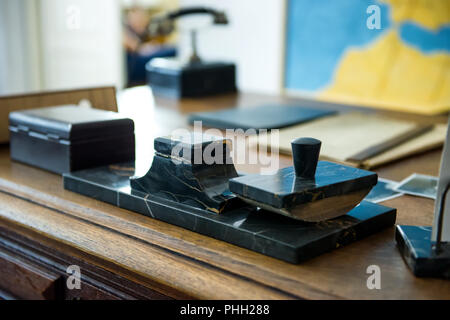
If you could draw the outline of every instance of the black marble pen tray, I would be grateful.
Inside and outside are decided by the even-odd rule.
[[[162,195],[157,196],[130,189],[129,177],[134,174],[134,163],[125,163],[64,174],[64,185],[65,189],[91,197],[180,227],[273,257],[292,263],[298,263],[345,245],[393,225],[397,215],[395,209],[364,201],[358,206],[346,215],[335,219],[319,223],[306,223],[268,212],[250,207],[241,208],[221,214],[214,214],[209,211],[167,199]]]

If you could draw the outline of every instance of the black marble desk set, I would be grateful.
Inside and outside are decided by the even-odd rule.
[[[57,170],[63,173],[64,188],[201,234],[292,263],[298,263],[355,241],[393,225],[397,210],[362,200],[378,181],[375,173],[330,162],[318,161],[321,143],[317,139],[307,138],[296,139],[292,142],[294,166],[282,169],[273,175],[238,175],[231,158],[231,141],[222,138],[198,135],[180,139],[161,137],[154,140],[155,154],[149,171],[142,177],[135,177],[134,152],[122,154],[119,149],[135,148],[132,120],[113,116],[106,111],[103,115],[97,110],[76,110],[80,113],[75,120],[72,116],[64,121],[63,108],[56,112],[50,109],[27,113],[25,118],[20,114],[13,115],[11,119],[13,133],[23,127],[38,123],[40,132],[38,139],[28,131],[24,131],[11,146],[12,156],[26,147],[28,154],[33,154],[42,143],[54,151],[46,156],[51,163],[63,162],[68,165]],[[197,152],[201,154],[208,148],[216,153],[215,162],[194,159]],[[57,128],[64,139],[50,139],[49,128]],[[36,163],[27,163],[49,170],[44,158]],[[129,143],[127,148],[116,133],[122,133]],[[95,146],[104,143],[100,160]],[[108,136],[97,140],[93,130]],[[77,159],[83,159],[82,168],[78,168]],[[69,107],[65,111],[70,115],[75,107]],[[77,147],[86,143],[87,149]],[[90,167],[83,166],[92,159]],[[84,136],[83,129],[90,134]],[[18,159],[26,162],[23,156]]]
[[[205,138],[199,142],[183,141],[162,137],[155,140],[155,155],[150,169],[144,177],[135,177],[129,168],[134,168],[134,163],[124,163],[83,170],[64,174],[64,187],[70,190],[198,233],[292,263],[298,263],[357,240],[393,225],[396,218],[396,210],[361,200],[377,182],[377,175],[371,172],[323,161],[317,163],[320,145],[315,139],[300,139],[293,142],[295,168],[284,168],[274,176],[245,175],[239,176],[230,160],[229,140]],[[223,151],[223,164],[196,163],[191,160],[195,150],[203,150],[212,144]],[[180,148],[187,151],[181,157],[172,155],[174,148]]]

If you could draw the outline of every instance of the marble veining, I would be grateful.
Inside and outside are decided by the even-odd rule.
[[[130,177],[131,188],[150,194],[157,194],[165,198],[171,199],[180,203],[187,203],[206,210],[213,214],[219,214],[231,207],[243,206],[243,202],[228,190],[228,180],[238,176],[233,164],[225,161],[230,157],[229,140],[200,136],[193,136],[192,139],[180,140],[162,137],[155,139],[155,153],[150,170],[143,177]],[[208,164],[202,161],[198,162],[192,161],[196,152],[200,150],[200,155],[207,148],[218,148],[225,162],[221,164]],[[182,155],[173,155],[172,151],[178,151]]]
[[[221,214],[213,214],[191,199],[185,198],[175,201],[169,194],[156,190],[149,192],[135,189],[130,186],[129,177],[133,175],[133,163],[125,163],[112,166],[107,166],[64,174],[64,187],[68,190],[82,194],[174,225],[273,257],[292,263],[298,263],[362,238],[394,224],[397,210],[368,202],[363,202],[346,215],[328,221],[317,223],[309,223],[295,220],[247,205],[227,209]]]
[[[437,253],[432,249],[433,242],[431,241],[432,227],[412,226],[397,226],[396,231],[396,240],[399,248],[406,262],[416,276],[427,277],[442,277],[450,279],[450,243],[443,243],[442,250],[441,252]]]
[[[316,172],[315,179],[305,179],[296,177],[295,172],[293,167],[283,168],[274,175],[247,175],[231,179],[229,183],[229,187],[232,192],[245,198],[277,208],[289,208],[297,205],[315,201],[335,196],[343,195],[366,189],[370,190],[377,182],[377,174],[364,170],[326,161],[319,161]]]

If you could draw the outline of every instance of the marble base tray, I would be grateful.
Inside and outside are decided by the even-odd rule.
[[[450,279],[450,243],[443,243],[440,254],[436,254],[432,248],[432,228],[427,226],[402,226],[400,225],[396,227],[396,239],[398,247],[405,261],[415,275],[419,277],[440,277]]]
[[[273,257],[292,263],[298,263],[345,245],[393,225],[396,219],[396,210],[394,209],[364,201],[345,216],[319,223],[307,223],[299,221],[249,206],[226,212],[222,214],[214,214],[209,211],[194,207],[190,204],[178,203],[166,198],[162,195],[147,194],[130,188],[129,177],[134,175],[134,164],[125,163],[64,174],[64,185],[65,189],[97,199],[189,230]]]

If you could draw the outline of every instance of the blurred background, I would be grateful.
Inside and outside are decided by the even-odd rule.
[[[198,46],[201,56],[207,60],[231,61],[237,65],[237,85],[240,91],[307,96],[329,101],[384,107],[421,113],[432,113],[448,111],[450,107],[450,0],[344,0],[338,1],[278,0],[97,0],[0,0],[0,95],[34,91],[112,85],[119,89],[145,83],[145,64],[154,57],[187,56],[190,50],[189,25],[199,27]],[[210,26],[209,17],[189,17],[178,20],[176,32],[166,37],[149,37],[147,25],[155,17],[172,9],[201,5],[225,11],[230,21],[227,26]]]
[[[111,84],[120,89],[131,84],[144,73],[143,65],[146,59],[162,50],[164,54],[170,54],[171,48],[176,48],[180,55],[189,48],[189,38],[187,33],[179,32],[166,39],[147,39],[146,34],[146,27],[152,16],[181,6],[204,5],[227,11],[231,23],[226,27],[210,27],[200,31],[199,38],[199,49],[206,58],[213,59],[223,58],[236,62],[240,71],[238,82],[241,89],[261,91],[278,92],[281,86],[282,36],[284,11],[283,1],[265,0],[229,1],[159,0],[0,0],[0,91],[0,95],[39,90],[50,90]],[[208,17],[188,18],[179,23],[188,24],[193,20],[197,26],[208,25]],[[262,66],[266,69],[264,77],[260,76],[259,71]]]

